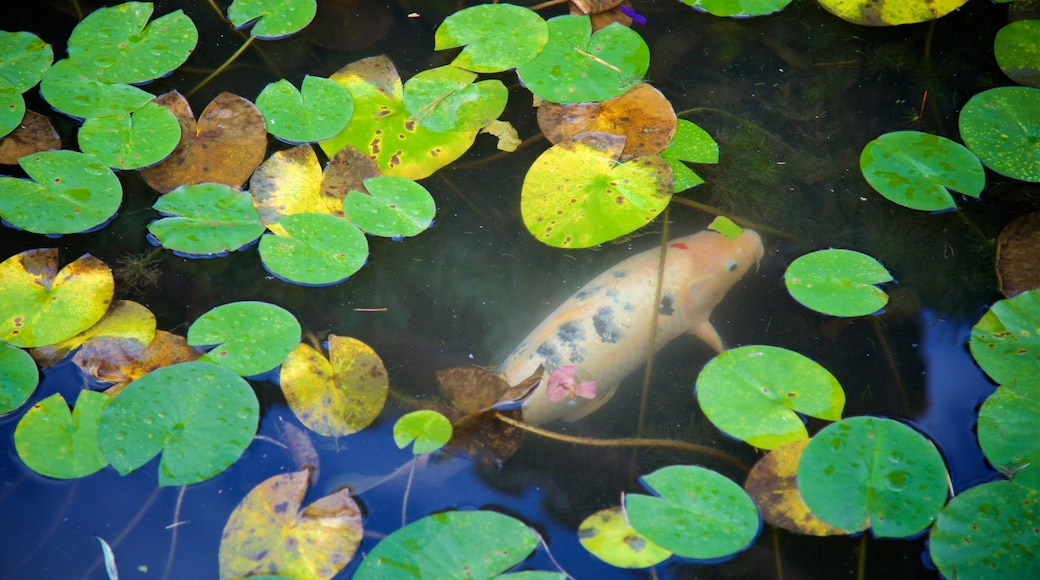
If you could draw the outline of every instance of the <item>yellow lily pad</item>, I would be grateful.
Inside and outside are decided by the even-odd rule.
[[[41,367],[50,366],[60,361],[70,352],[90,341],[105,338],[131,340],[144,347],[150,344],[155,337],[156,321],[154,314],[144,306],[133,301],[117,300],[112,303],[102,319],[82,333],[61,342],[34,349],[31,354]]]
[[[856,24],[871,26],[888,26],[917,23],[937,19],[962,6],[968,0],[819,0],[819,4],[833,14],[849,22]]]
[[[627,520],[621,507],[613,507],[598,511],[585,519],[579,526],[578,535],[580,543],[592,554],[610,565],[620,568],[645,568],[659,564],[671,556],[672,552],[662,548],[637,532]]]
[[[797,469],[802,453],[810,440],[804,439],[783,445],[771,451],[760,459],[751,470],[745,483],[745,489],[758,505],[765,520],[772,525],[801,534],[818,536],[847,535],[845,531],[830,525],[816,517],[805,503],[797,487]]]

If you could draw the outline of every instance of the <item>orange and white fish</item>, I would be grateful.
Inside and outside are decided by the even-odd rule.
[[[654,308],[658,309],[655,345],[659,349],[684,333],[694,334],[718,352],[723,350],[722,341],[709,320],[712,311],[730,289],[763,255],[762,239],[755,231],[745,229],[733,240],[715,231],[704,231],[671,241],[666,252],[660,304],[654,304],[660,250],[655,248],[630,257],[591,280],[560,306],[524,339],[499,367],[498,373],[512,386],[528,378],[542,366],[544,373],[539,384],[523,404],[524,420],[532,424],[544,424],[558,419],[577,420],[596,410],[610,399],[623,379],[645,363],[649,353],[650,327]],[[562,396],[566,389],[570,389],[569,397]]]

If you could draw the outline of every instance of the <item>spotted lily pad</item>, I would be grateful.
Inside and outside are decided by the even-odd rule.
[[[1040,418],[1040,382],[1028,381],[1001,386],[987,398],[980,409],[977,428],[979,443],[990,463],[1006,476],[1018,483],[1040,491],[1040,438],[1036,437]]]
[[[283,308],[268,303],[247,301],[225,304],[212,309],[198,318],[188,329],[187,341],[190,346],[217,345],[200,359],[227,367],[242,376],[250,376],[264,373],[277,367],[301,340],[301,326],[292,314]]]
[[[785,284],[792,297],[806,307],[828,315],[849,317],[867,315],[877,312],[887,304],[889,296],[876,285],[894,280],[891,275],[876,259],[859,252],[841,249],[827,249],[804,255],[793,261],[788,267],[784,276]]]
[[[30,355],[23,350],[0,341],[0,416],[18,408],[27,401],[37,386],[39,375],[36,365]]]
[[[157,163],[168,156],[179,143],[181,130],[177,118],[165,108],[153,102],[149,103],[130,114],[121,114],[87,119],[78,132],[78,141],[83,152],[92,155],[112,167],[123,169],[138,169]]]
[[[890,26],[923,22],[937,19],[962,6],[968,0],[819,0],[819,4],[833,14],[847,21],[857,24],[871,26]]]
[[[182,186],[160,197],[153,206],[155,210],[168,216],[152,222],[148,226],[148,230],[164,247],[187,255],[206,256],[218,255],[239,249],[257,239],[265,229],[248,193],[237,191],[223,184],[204,183],[204,184]]]
[[[481,73],[498,72],[523,65],[533,59],[548,42],[549,34],[545,21],[536,13],[524,7],[508,4],[482,4],[457,11],[446,18],[438,28],[435,35],[435,50],[443,50],[462,46],[466,46],[452,62],[455,67]]]
[[[367,238],[357,226],[339,217],[317,213],[297,213],[283,218],[271,228],[274,232],[261,237],[259,252],[265,268],[273,274],[286,281],[304,285],[321,286],[339,283],[355,273],[365,264],[369,251]]]
[[[598,558],[615,567],[633,569],[654,566],[671,557],[671,552],[658,546],[635,530],[628,522],[624,512],[620,507],[602,509],[588,517],[579,525],[578,534],[579,540],[583,547]]]
[[[1035,87],[1040,87],[1040,20],[1035,18],[1010,22],[998,31],[994,39],[994,55],[1000,68],[1010,78],[1020,84]]]
[[[38,473],[58,479],[72,479],[86,476],[100,470],[108,464],[98,447],[98,425],[104,408],[112,399],[104,394],[84,389],[79,392],[74,411],[70,412],[69,406],[59,392],[36,403],[20,420],[14,434],[15,444],[19,457],[32,469]]]
[[[719,145],[706,131],[697,125],[684,119],[678,119],[676,130],[671,142],[661,154],[671,167],[673,174],[673,191],[677,193],[704,183],[703,179],[689,168],[685,163],[694,163],[717,164],[719,160]]]
[[[1015,383],[1033,384],[1040,375],[1040,290],[1030,290],[1014,297],[998,301],[986,312],[972,329],[969,345],[971,354],[982,369],[998,384],[1007,385]]]
[[[267,85],[256,99],[256,106],[263,113],[269,132],[278,138],[289,143],[307,143],[325,140],[334,136],[345,128],[353,112],[353,103],[348,92],[343,87],[327,78],[306,75],[299,91],[288,81],[284,79]]]
[[[765,521],[774,526],[801,534],[818,536],[845,535],[847,532],[825,523],[813,514],[803,500],[797,486],[797,468],[804,449],[809,443],[809,438],[785,444],[772,450],[757,461],[745,481],[745,489],[758,505]]]
[[[366,179],[363,183],[369,194],[352,191],[343,200],[343,211],[347,219],[369,234],[390,237],[402,237],[415,236],[431,226],[436,209],[434,199],[423,186],[415,182],[401,177],[383,176]]]
[[[964,143],[976,154],[987,167],[1012,178],[1032,182],[1040,182],[1040,89],[1029,87],[1000,87],[977,93],[961,109],[959,120],[959,130]]]

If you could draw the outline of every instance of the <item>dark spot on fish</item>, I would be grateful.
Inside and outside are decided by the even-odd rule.
[[[599,285],[593,287],[585,288],[576,293],[574,297],[577,301],[582,301],[591,296],[595,294],[601,289]]]
[[[550,341],[546,341],[539,346],[536,352],[549,367],[554,367],[561,366],[561,356],[557,349]]]
[[[608,307],[599,308],[593,318],[593,326],[600,339],[605,343],[617,343],[622,337],[620,330],[613,322],[613,309]]]
[[[619,296],[620,292],[616,289],[610,289],[605,292],[605,295],[610,298],[614,298],[618,296]]]
[[[634,307],[631,303],[627,302],[624,305],[624,310],[628,312],[632,312],[636,309]]]
[[[675,311],[673,307],[674,301],[673,297],[669,295],[662,296],[659,312],[660,315],[665,316],[669,316],[673,315]]]
[[[572,345],[577,342],[584,340],[585,336],[583,326],[575,321],[569,321],[559,327],[556,333],[562,343]]]
[[[628,274],[624,270],[614,271],[613,276],[614,278],[621,279],[626,278]]]

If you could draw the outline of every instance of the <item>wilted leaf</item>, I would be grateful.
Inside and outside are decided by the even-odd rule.
[[[41,367],[48,367],[58,362],[73,350],[90,341],[100,338],[108,338],[134,341],[141,349],[151,343],[156,333],[156,321],[153,313],[145,307],[135,302],[123,300],[114,300],[104,316],[95,324],[80,334],[63,341],[34,349],[31,354]]]
[[[48,118],[32,111],[27,109],[21,121],[13,131],[0,140],[0,164],[16,164],[19,158],[41,151],[60,149],[61,145],[60,138]]]
[[[805,447],[809,442],[809,438],[785,444],[772,450],[756,462],[745,482],[745,489],[758,505],[764,519],[771,525],[797,533],[816,536],[843,535],[848,533],[829,525],[818,518],[811,512],[799,493],[797,485],[797,471],[800,458]]]
[[[405,414],[396,421],[393,428],[393,434],[395,442],[399,448],[404,448],[414,442],[412,454],[416,455],[433,452],[441,448],[452,438],[452,425],[445,416],[435,411],[429,410],[419,410]]]
[[[225,304],[212,309],[199,317],[188,329],[187,342],[193,346],[203,346],[216,345],[201,358],[226,367],[242,376],[250,376],[264,373],[277,367],[301,339],[301,326],[292,314],[283,308],[265,302],[245,301]]]
[[[998,281],[1001,291],[1005,296],[1010,297],[1030,289],[1040,289],[1040,211],[1017,217],[1002,229],[997,240],[996,261],[996,269]]]
[[[337,152],[329,161],[324,171],[321,194],[326,202],[327,208],[326,212],[342,217],[342,201],[350,191],[369,193],[363,184],[366,179],[382,175],[379,168],[374,161],[353,147],[347,146]]]
[[[115,383],[104,392],[110,396],[115,396],[128,384],[155,369],[198,359],[202,353],[188,346],[184,337],[156,329],[154,338],[146,347],[133,338],[118,338],[102,337],[87,341],[73,356],[73,362],[87,374],[100,382]]]
[[[39,375],[36,365],[28,354],[21,349],[0,341],[0,416],[18,408],[27,401],[37,386]]]
[[[602,509],[583,520],[578,529],[578,537],[582,546],[596,557],[615,567],[633,569],[655,566],[670,557],[672,553],[655,544],[640,534],[629,523],[621,507]]]
[[[475,459],[485,463],[501,462],[513,455],[519,447],[523,434],[522,430],[498,419],[495,415],[500,412],[513,419],[522,420],[518,402],[511,405],[515,400],[525,398],[538,384],[542,370],[539,366],[537,376],[533,376],[516,387],[510,387],[504,379],[488,370],[476,367],[459,367],[437,371],[437,378],[443,391],[453,403],[452,407],[438,408],[451,422],[454,428],[448,448],[451,453]],[[505,407],[516,408],[506,411],[495,411]]]
[[[86,476],[99,470],[108,464],[98,447],[98,424],[105,406],[113,399],[103,394],[87,390],[80,390],[74,412],[70,412],[65,400],[59,392],[36,403],[20,420],[14,432],[15,445],[20,458],[33,470],[44,475],[60,479],[70,479]]]
[[[480,133],[488,133],[498,138],[497,148],[503,151],[512,152],[516,150],[522,142],[515,128],[509,122],[498,120],[494,120],[482,129]]]

